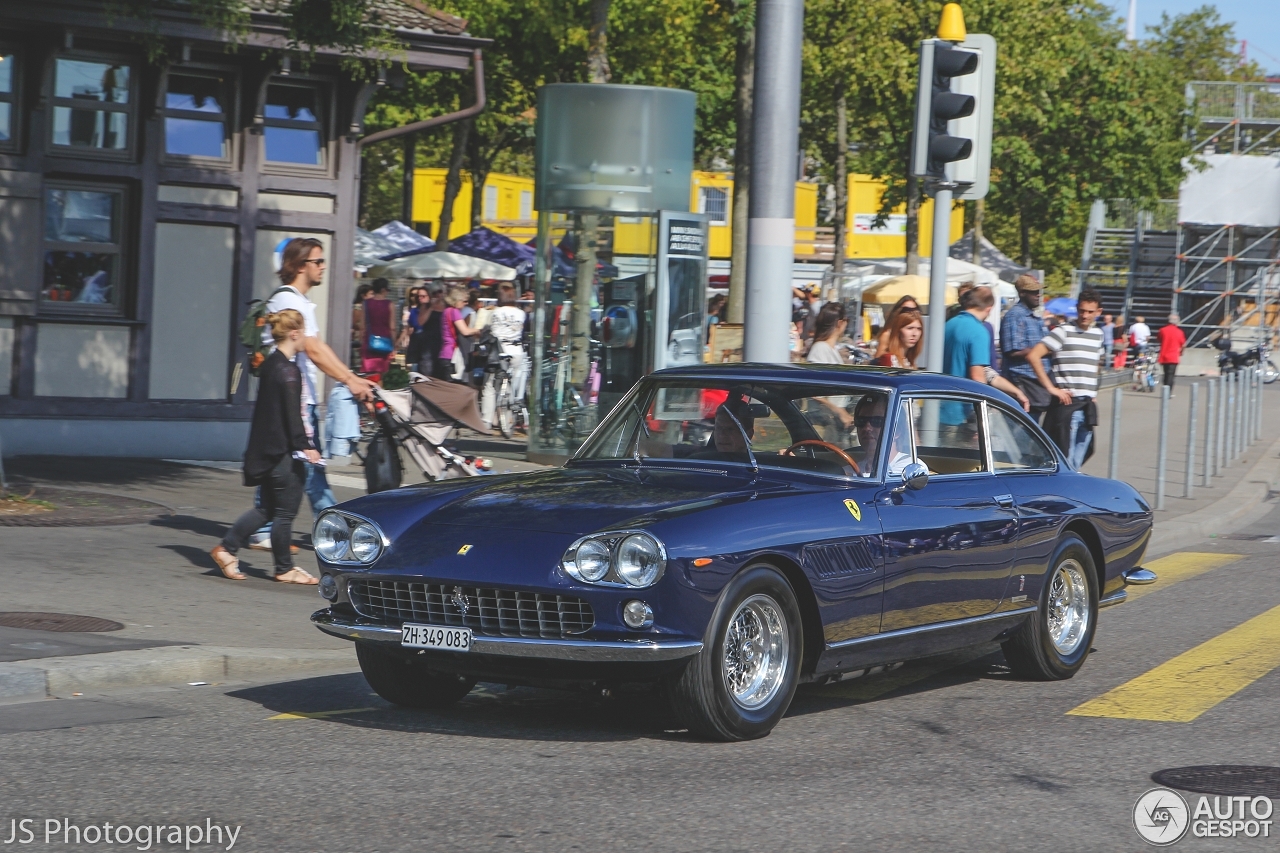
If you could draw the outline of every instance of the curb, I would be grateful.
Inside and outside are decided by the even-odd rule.
[[[0,700],[39,699],[68,695],[72,693],[181,684],[193,681],[221,682],[250,680],[263,677],[355,670],[355,659],[350,650],[310,649],[267,649],[194,646],[171,646],[158,648],[50,658],[0,664]]]
[[[1239,483],[1223,497],[1198,510],[1157,524],[1148,547],[1148,556],[1165,553],[1185,548],[1213,534],[1230,533],[1248,526],[1266,516],[1272,509],[1273,484],[1280,478],[1280,439],[1276,439],[1261,455],[1258,461],[1244,473]]]

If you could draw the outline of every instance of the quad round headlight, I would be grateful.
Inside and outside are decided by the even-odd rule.
[[[610,569],[611,557],[608,545],[603,541],[596,539],[588,539],[579,545],[572,563],[571,574],[575,574],[581,580],[592,583],[597,582],[605,578]]]
[[[361,562],[372,562],[378,557],[382,548],[382,539],[380,534],[370,523],[359,523],[351,533],[350,548],[353,556]]]
[[[313,534],[313,546],[318,556],[329,562],[338,562],[348,559],[349,544],[351,539],[351,530],[345,518],[337,513],[324,513],[315,526]]]
[[[652,537],[643,533],[628,535],[617,547],[616,571],[619,577],[631,587],[648,587],[659,579],[665,567],[665,559],[660,544]]]

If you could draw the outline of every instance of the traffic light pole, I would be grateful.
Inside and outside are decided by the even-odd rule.
[[[800,109],[801,60],[804,0],[758,0],[756,24],[757,35],[754,98],[744,337],[744,359],[751,362],[786,363],[790,360],[789,324],[791,316],[791,284],[794,259],[794,202]]]
[[[927,371],[944,372],[944,351],[946,312],[946,291],[947,259],[949,255],[949,245],[951,210],[953,202],[953,185],[940,183],[934,194],[933,225],[930,271],[928,332],[926,342],[926,359]]]

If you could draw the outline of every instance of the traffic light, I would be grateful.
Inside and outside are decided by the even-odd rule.
[[[956,198],[972,199],[985,197],[988,184],[996,59],[996,42],[990,35],[973,34],[956,43],[942,38],[921,41],[917,110],[911,173],[933,183],[956,183]]]

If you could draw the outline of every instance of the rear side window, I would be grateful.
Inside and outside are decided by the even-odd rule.
[[[995,406],[989,406],[988,412],[989,436],[994,466],[997,472],[1018,470],[1045,470],[1054,468],[1054,458],[1050,450],[1032,430],[1016,417]]]
[[[917,398],[909,401],[915,435],[916,457],[935,475],[965,474],[986,472],[987,468],[982,446],[978,404],[970,401],[933,398]]]

